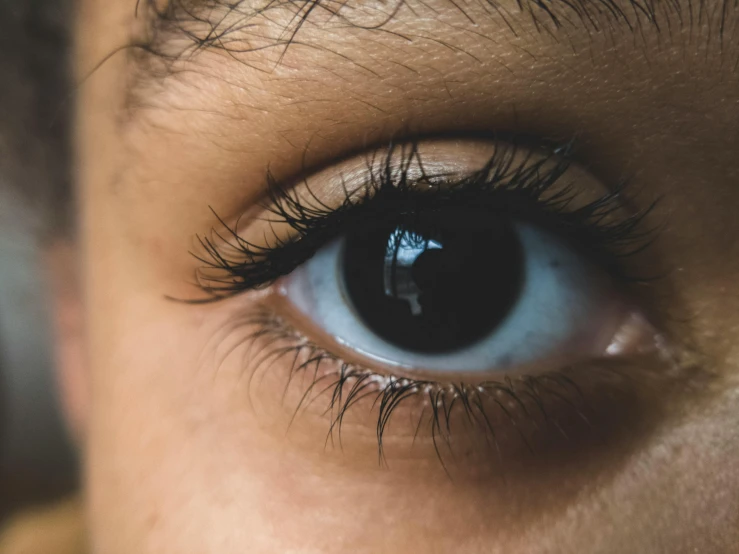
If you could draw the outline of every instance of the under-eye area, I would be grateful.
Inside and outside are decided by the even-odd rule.
[[[653,280],[654,265],[641,264],[658,238],[658,230],[649,222],[650,206],[632,212],[625,183],[603,184],[574,161],[574,145],[540,149],[494,140],[438,139],[390,144],[341,161],[288,183],[278,182],[268,174],[269,190],[260,205],[232,221],[223,220],[208,234],[199,237],[197,282],[202,294],[188,301],[199,305],[228,305],[229,320],[215,340],[219,366],[236,366],[250,399],[280,407],[287,431],[303,420],[323,420],[320,447],[373,444],[373,459],[392,468],[394,459],[434,458],[450,476],[491,471],[515,473],[556,460],[568,461],[568,472],[628,445],[633,448],[660,421],[660,413],[675,395],[684,393],[685,362],[680,348],[664,335],[635,288]]]
[[[618,467],[618,460],[635,449],[656,430],[671,403],[691,392],[685,381],[689,368],[678,368],[676,361],[654,352],[640,352],[626,356],[584,361],[538,374],[510,374],[493,370],[474,379],[456,378],[449,374],[413,376],[363,363],[332,341],[308,338],[297,326],[309,324],[305,320],[284,318],[276,305],[250,306],[234,317],[218,337],[217,372],[232,371],[239,375],[239,393],[263,423],[276,428],[298,447],[340,459],[351,457],[356,471],[376,466],[389,471],[414,466],[416,471],[442,471],[452,480],[502,479],[511,483],[521,478],[534,487],[567,475]]]

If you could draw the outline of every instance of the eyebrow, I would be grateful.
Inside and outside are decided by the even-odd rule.
[[[353,8],[351,0],[264,0],[260,3],[250,0],[165,0],[164,5],[159,0],[137,0],[137,16],[145,18],[147,31],[143,41],[135,46],[158,57],[171,60],[213,48],[241,54],[272,47],[288,49],[298,36],[302,27],[321,11],[333,18],[343,18],[343,11]],[[710,27],[723,40],[727,27],[729,11],[737,6],[739,0],[589,0],[512,0],[509,4],[515,11],[494,0],[472,0],[479,2],[492,19],[496,19],[516,36],[526,20],[530,21],[539,33],[556,37],[558,30],[568,27],[590,34],[624,29],[633,34],[643,33],[646,26],[660,33],[665,28],[672,36],[674,26],[693,28],[718,19],[718,24]],[[269,22],[270,11],[288,7],[295,13],[289,22],[276,32],[271,44],[250,48],[237,37],[256,27],[258,18],[277,26],[274,21]],[[350,26],[381,31],[410,0],[396,0],[383,21],[366,26],[344,19]],[[476,23],[456,0],[447,0],[449,8],[463,13],[472,23]],[[353,0],[357,6],[368,6],[367,0]],[[180,43],[180,48],[172,48],[173,43]]]
[[[128,51],[132,73],[125,91],[127,111],[134,112],[139,105],[146,105],[151,83],[162,82],[182,69],[181,61],[190,62],[205,50],[216,50],[259,71],[273,71],[275,65],[265,69],[264,60],[248,57],[261,51],[279,49],[278,66],[308,22],[320,32],[326,22],[338,20],[347,28],[390,33],[411,42],[413,38],[386,28],[396,19],[412,20],[420,7],[440,16],[443,11],[426,0],[136,0],[137,34],[124,50]],[[569,43],[573,49],[582,48],[585,41],[610,49],[622,43],[641,46],[644,56],[653,48],[659,49],[675,46],[715,52],[723,58],[727,52],[736,51],[734,37],[739,34],[738,0],[438,0],[452,12],[460,13],[469,20],[473,33],[485,40],[480,24],[483,17],[489,25],[510,31],[510,42],[519,39]],[[378,7],[385,10],[381,19],[366,23],[361,19],[346,17],[345,11],[380,11]],[[739,68],[739,55],[728,54],[734,58],[721,65],[728,70]],[[284,10],[289,10],[290,17],[284,22]],[[454,45],[439,42],[443,46],[456,50]],[[476,20],[469,14],[474,8]]]

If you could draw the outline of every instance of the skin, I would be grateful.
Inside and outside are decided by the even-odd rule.
[[[129,49],[113,54],[86,79],[79,92],[76,123],[81,295],[61,301],[81,305],[84,324],[63,339],[65,388],[82,447],[91,551],[110,554],[417,552],[513,553],[734,552],[739,541],[739,288],[738,158],[739,98],[734,64],[739,54],[731,38],[738,15],[728,7],[723,40],[717,33],[719,7],[709,0],[704,19],[679,26],[675,14],[659,33],[648,22],[636,33],[603,19],[601,33],[590,32],[580,20],[541,32],[510,3],[503,3],[518,34],[475,2],[459,9],[445,0],[409,2],[388,19],[388,6],[351,3],[347,21],[317,9],[285,54],[283,47],[231,52],[207,47],[192,56],[178,57],[164,77],[161,58]],[[662,228],[652,251],[632,263],[666,275],[635,295],[660,334],[669,337],[674,364],[651,355],[623,360],[624,370],[637,376],[629,392],[634,404],[609,406],[608,430],[531,461],[511,446],[502,472],[462,455],[463,477],[448,478],[427,441],[412,449],[399,427],[389,434],[390,465],[379,466],[372,420],[355,414],[343,432],[344,448],[325,448],[328,420],[319,409],[309,410],[287,430],[291,412],[279,403],[288,362],[276,361],[256,387],[248,386],[259,360],[228,322],[270,300],[270,291],[250,293],[211,304],[189,305],[167,299],[198,297],[190,281],[199,264],[190,254],[195,234],[205,235],[218,223],[209,206],[228,221],[248,211],[264,192],[267,167],[279,178],[293,179],[398,136],[466,136],[513,132],[557,143],[578,136],[577,160],[601,181],[612,184],[630,176],[635,210],[663,198],[647,221]],[[144,9],[136,20],[132,0],[84,0],[79,4],[76,65],[81,78],[116,49],[148,37]],[[272,44],[292,15],[276,7],[266,18],[254,17],[251,48]],[[162,33],[153,44],[160,53],[175,55],[190,44],[181,35]],[[638,418],[628,419],[629,406],[638,406]],[[209,32],[194,23],[190,29],[202,36]]]

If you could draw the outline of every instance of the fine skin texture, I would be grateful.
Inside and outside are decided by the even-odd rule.
[[[80,356],[66,355],[77,383],[74,405],[84,455],[88,521],[92,552],[108,554],[363,553],[732,553],[739,544],[739,274],[739,93],[736,7],[720,1],[657,3],[653,17],[629,3],[612,4],[626,16],[619,20],[604,5],[581,4],[593,17],[552,5],[558,25],[542,8],[509,2],[453,4],[447,0],[402,3],[348,2],[345,7],[296,3],[260,5],[245,0],[232,11],[218,1],[184,3],[197,22],[178,7],[158,19],[153,10],[167,10],[165,1],[136,7],[133,0],[82,0],[78,8],[76,68],[80,81],[76,127],[80,260],[85,320]],[[354,414],[342,431],[342,447],[325,442],[330,421],[319,406],[290,422],[297,388],[281,402],[288,361],[276,361],[264,371],[233,320],[275,300],[269,288],[202,305],[171,300],[203,298],[192,282],[197,268],[195,235],[206,235],[223,220],[232,221],[256,206],[266,189],[266,171],[292,182],[392,139],[434,136],[460,149],[458,138],[513,134],[557,144],[577,139],[577,162],[610,186],[628,177],[636,211],[661,198],[647,222],[661,231],[650,252],[632,263],[662,277],[636,292],[655,326],[676,345],[669,363],[658,356],[624,361],[619,372],[633,375],[625,403],[609,400],[603,429],[532,459],[504,442],[503,462],[492,469],[465,450],[449,475],[426,440],[415,449],[401,427],[388,431],[388,464],[378,464],[374,423]]]

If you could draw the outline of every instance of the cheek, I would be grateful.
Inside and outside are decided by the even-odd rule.
[[[256,507],[267,504],[269,493],[264,476],[264,445],[260,444],[259,434],[249,435],[239,430],[241,423],[229,413],[233,401],[202,362],[203,345],[198,342],[199,321],[172,317],[171,308],[160,301],[130,296],[114,313],[115,326],[97,325],[94,353],[93,414],[86,466],[94,551],[109,553],[172,553],[245,552],[266,526]]]
[[[109,554],[242,554],[246,552],[345,552],[332,543],[330,529],[340,529],[360,545],[366,524],[345,521],[358,497],[372,506],[371,493],[350,490],[345,478],[325,471],[284,443],[284,432],[275,438],[261,428],[254,406],[245,401],[237,371],[216,363],[220,356],[212,349],[213,329],[197,315],[197,310],[116,291],[118,297],[127,299],[105,310],[111,317],[101,319],[95,330],[92,420],[87,452],[86,471],[94,551]]]
[[[492,501],[488,488],[467,491],[438,476],[432,488],[413,462],[414,473],[378,467],[376,455],[358,469],[338,448],[329,456],[309,455],[286,439],[283,427],[279,434],[263,428],[260,408],[245,401],[238,370],[215,364],[210,344],[214,331],[190,308],[117,292],[118,297],[127,299],[114,307],[108,306],[95,331],[92,421],[87,449],[86,475],[94,552],[109,554],[227,554],[292,552],[329,554],[351,552],[409,552],[436,547],[441,552],[451,552],[469,541],[472,554],[480,544],[519,544],[524,534],[514,530],[515,514]],[[489,521],[507,522],[506,526],[486,526]]]
[[[217,325],[206,321],[201,310],[115,287],[105,297],[112,300],[91,306],[92,415],[85,463],[94,553],[112,554],[227,554],[292,552],[326,554],[353,552],[511,552],[592,552],[592,544],[601,544],[601,552],[645,551],[644,544],[668,545],[667,552],[681,552],[679,544],[695,545],[705,537],[732,537],[738,507],[736,497],[721,492],[739,490],[732,464],[737,455],[737,404],[727,395],[722,414],[710,414],[688,426],[666,431],[653,445],[618,469],[609,481],[572,504],[565,480],[549,483],[549,494],[535,487],[507,489],[503,480],[468,488],[439,477],[432,479],[394,464],[389,470],[370,464],[359,466],[337,449],[336,459],[308,455],[263,422],[261,407],[246,400],[238,364],[220,365],[212,347]],[[548,498],[549,518],[532,517],[543,498]],[[623,511],[624,498],[632,508]],[[727,551],[711,547],[703,551]]]

